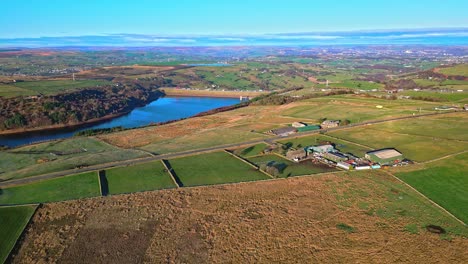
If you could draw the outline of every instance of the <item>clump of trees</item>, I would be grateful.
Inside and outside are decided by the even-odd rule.
[[[411,99],[415,100],[419,100],[433,102],[439,102],[444,101],[443,99],[435,97],[431,97],[419,96],[412,96]]]
[[[385,89],[389,90],[398,89],[410,89],[421,88],[411,79],[400,79],[398,80],[388,81],[385,85]]]
[[[16,128],[21,127],[27,124],[26,118],[22,115],[18,113],[15,113],[13,116],[7,119],[3,122],[5,127],[8,128]]]
[[[268,162],[268,163],[260,165],[260,170],[262,170],[275,177],[279,177],[283,172],[287,166],[285,163],[284,163],[273,161]]]
[[[125,128],[121,126],[117,126],[117,127],[108,128],[98,129],[90,129],[81,131],[74,133],[74,136],[91,136],[104,134],[121,131],[125,130]]]

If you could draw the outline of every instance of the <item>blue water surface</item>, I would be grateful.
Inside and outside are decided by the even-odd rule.
[[[190,117],[202,112],[225,106],[233,105],[239,103],[239,99],[233,98],[194,97],[165,97],[156,100],[143,107],[137,108],[123,116],[86,127],[64,130],[59,130],[25,133],[26,134],[0,136],[0,145],[4,145],[12,147],[29,144],[42,141],[72,137],[74,133],[89,129],[95,129],[110,128],[120,126],[127,128],[132,128],[144,126],[154,123],[162,122]]]

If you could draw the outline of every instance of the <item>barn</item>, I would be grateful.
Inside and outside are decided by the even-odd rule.
[[[401,153],[395,149],[391,148],[386,148],[388,149],[383,149],[371,151],[365,154],[365,158],[373,162],[374,162],[378,163],[382,165],[386,165],[393,164],[400,161],[404,158],[402,153]]]

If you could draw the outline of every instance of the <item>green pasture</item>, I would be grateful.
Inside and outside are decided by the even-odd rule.
[[[225,152],[215,152],[213,153],[203,154],[174,159],[169,160],[169,161],[177,176],[180,179],[184,186],[192,186],[218,184],[259,180],[268,179],[268,177],[253,167]]]

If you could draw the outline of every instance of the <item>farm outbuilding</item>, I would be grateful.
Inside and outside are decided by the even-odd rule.
[[[344,162],[338,162],[337,165],[337,167],[347,170],[350,170],[352,167],[352,165]]]
[[[280,128],[269,131],[272,133],[279,136],[286,136],[297,132],[296,128],[292,127],[283,127],[285,128]]]
[[[392,148],[387,148],[389,149],[382,149],[368,152],[365,154],[365,158],[373,162],[380,163],[378,164],[385,165],[392,164],[399,161],[403,160],[403,154],[398,151],[397,150]]]
[[[306,127],[307,125],[307,124],[302,122],[294,122],[290,125],[293,125],[291,126],[297,128]]]
[[[323,154],[323,157],[329,160],[336,162],[342,162],[348,160],[348,157],[338,152],[327,152]]]
[[[338,127],[340,123],[340,120],[326,120],[321,123],[321,127],[325,129],[330,128]]]
[[[297,131],[300,132],[310,131],[319,130],[321,127],[317,125],[308,125],[310,126],[306,126],[297,128]]]
[[[314,152],[321,153],[330,152],[334,151],[334,147],[332,145],[328,144],[324,145],[314,146],[311,146],[306,149],[310,152]]]

